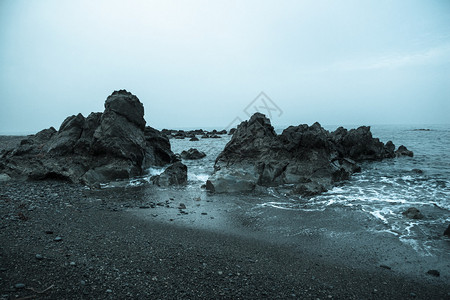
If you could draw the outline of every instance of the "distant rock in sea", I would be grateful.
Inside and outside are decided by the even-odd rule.
[[[360,171],[359,161],[374,161],[395,157],[395,147],[392,142],[382,143],[378,138],[373,138],[369,127],[363,126],[356,129],[348,130],[341,127],[331,133],[322,128],[320,124],[292,126],[285,129],[280,136],[276,134],[268,118],[260,113],[255,113],[249,120],[243,122],[238,126],[231,139],[217,158],[214,167],[214,172],[207,181],[206,187],[209,191],[218,193],[231,192],[251,192],[258,186],[288,186],[291,193],[306,195],[312,195],[324,192],[333,187],[336,183],[349,178],[351,174]]]
[[[181,158],[189,160],[193,160],[200,159],[206,156],[206,154],[194,148],[190,148],[189,150],[185,150],[181,152]]]
[[[84,183],[88,185],[119,179],[129,178],[143,174],[144,170],[151,166],[162,166],[175,162],[176,158],[171,150],[169,140],[157,130],[147,126],[144,117],[144,107],[136,96],[125,90],[120,90],[112,93],[105,102],[105,109],[103,113],[92,113],[86,118],[81,114],[76,115],[66,118],[57,132],[53,127],[39,132],[21,141],[19,146],[2,154],[0,158],[0,173],[4,173],[14,178],[26,178],[39,180],[46,179],[59,179]]]
[[[407,149],[405,146],[401,145],[395,152],[395,155],[398,157],[404,156],[413,157],[413,152]]]

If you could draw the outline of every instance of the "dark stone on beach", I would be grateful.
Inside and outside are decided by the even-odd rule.
[[[445,231],[444,230],[444,235],[447,236],[449,236],[450,238],[450,223],[449,225]]]
[[[391,267],[386,265],[382,265],[384,264],[380,265],[380,267],[388,270],[391,270]]]
[[[186,209],[186,205],[184,203],[180,203],[178,207],[178,209]]]
[[[22,289],[25,288],[26,285],[22,283],[18,283],[14,285],[14,288],[18,289]]]
[[[398,157],[406,156],[411,157],[413,157],[413,152],[407,149],[405,146],[401,145],[395,152],[395,155]]]
[[[112,92],[105,102],[105,109],[103,113],[92,113],[86,118],[79,114],[65,118],[58,131],[53,128],[45,129],[23,140],[16,148],[4,153],[0,159],[0,173],[4,173],[13,178],[25,178],[37,180],[54,179],[85,183],[89,186],[118,179],[124,179],[142,175],[145,169],[153,165],[162,166],[175,161],[175,157],[170,148],[170,144],[166,136],[151,127],[145,127],[144,112],[144,107],[136,96],[124,90]]]
[[[440,276],[440,272],[437,270],[429,270],[428,269],[427,274],[433,276],[438,277]]]
[[[190,141],[199,141],[199,139],[198,138],[194,136],[195,137],[190,138]]]
[[[331,133],[322,128],[320,124],[292,126],[285,129],[281,135],[277,135],[268,118],[260,113],[255,113],[249,120],[241,123],[237,128],[230,141],[216,159],[213,175],[209,179],[206,186],[209,191],[222,192],[250,192],[257,186],[277,186],[287,184],[294,185],[292,192],[305,195],[314,195],[325,191],[333,187],[335,183],[348,179],[350,175],[361,170],[357,162],[362,161],[375,161],[395,157],[394,151],[395,147],[391,141],[386,144],[373,137],[370,131],[370,127],[364,126],[349,131],[341,127]]]
[[[11,177],[7,174],[0,174],[0,182],[5,182],[11,180]]]
[[[190,148],[190,149],[186,151],[182,151],[181,156],[181,158],[189,160],[193,160],[200,159],[206,156],[207,155],[203,152],[199,151],[198,150],[194,148]]]
[[[179,185],[183,185],[187,183],[187,166],[179,162],[175,162],[166,169],[162,174],[152,177],[151,180],[153,183],[159,186],[166,186]]]
[[[236,128],[231,128],[229,131],[228,135],[233,135],[236,130]]]
[[[422,213],[416,208],[415,207],[411,207],[406,210],[407,211],[402,212],[402,215],[406,216],[407,218],[414,219],[423,219],[424,217]]]
[[[221,138],[219,135],[215,134],[214,134],[209,137],[211,138]]]

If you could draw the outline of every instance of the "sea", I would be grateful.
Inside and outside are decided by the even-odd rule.
[[[227,202],[226,211],[245,210],[248,218],[264,214],[264,210],[271,210],[271,215],[288,211],[293,212],[315,212],[342,209],[357,211],[376,221],[377,226],[370,226],[369,230],[383,232],[396,237],[403,243],[409,246],[423,256],[432,256],[438,252],[446,251],[450,253],[450,249],[442,249],[443,232],[450,222],[450,125],[377,125],[371,127],[372,135],[385,143],[391,140],[397,146],[404,145],[415,153],[413,157],[402,157],[375,162],[365,162],[361,165],[362,171],[353,175],[350,179],[339,184],[332,189],[320,195],[309,197],[286,195],[273,188],[258,189],[258,193],[223,196],[220,201]],[[232,136],[223,135],[217,139],[203,139],[199,137],[199,141],[189,141],[189,139],[170,139],[173,153],[180,153],[191,148],[195,148],[206,153],[206,157],[198,160],[182,160],[188,166],[188,186],[180,188],[195,197],[205,197],[206,191],[201,187],[212,173],[215,160]],[[413,206],[420,210],[424,217],[423,219],[409,219],[401,213]],[[164,168],[150,168],[148,172],[147,179],[164,171]],[[338,126],[323,126],[333,132]],[[132,185],[143,181],[141,179],[129,182]],[[283,128],[276,128],[277,133],[281,133]],[[289,229],[290,233],[295,229]]]

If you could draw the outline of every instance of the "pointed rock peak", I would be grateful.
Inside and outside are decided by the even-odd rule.
[[[265,126],[271,126],[271,124],[270,119],[265,116],[264,114],[257,112],[253,114],[249,120],[249,125],[257,122],[262,125]]]

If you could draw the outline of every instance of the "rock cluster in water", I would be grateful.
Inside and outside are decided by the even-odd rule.
[[[258,186],[289,186],[291,193],[306,195],[318,194],[332,188],[337,182],[348,179],[352,173],[360,171],[359,162],[368,160],[372,161],[404,155],[411,156],[412,152],[408,151],[403,147],[396,154],[394,144],[390,141],[385,144],[377,138],[373,138],[369,127],[363,126],[356,129],[348,130],[341,127],[333,132],[329,132],[316,123],[311,126],[306,125],[290,126],[279,135],[275,133],[269,119],[260,113],[256,113],[247,121],[242,122],[234,133],[230,141],[216,159],[213,174],[206,183],[206,188],[210,191],[219,193],[226,192],[247,192],[252,191]]]
[[[170,143],[166,136],[155,129],[147,126],[144,117],[144,107],[136,96],[125,90],[112,92],[105,102],[105,109],[103,113],[92,113],[86,118],[81,114],[71,116],[65,119],[57,132],[53,127],[46,129],[21,141],[20,145],[14,149],[2,154],[0,158],[0,172],[9,176],[33,179],[45,179],[52,178],[84,183],[88,185],[142,175],[145,169],[151,166],[161,166],[175,162],[176,158],[170,147]]]
[[[182,159],[191,160],[201,159],[202,158],[206,156],[206,154],[205,153],[194,148],[189,148],[191,149],[182,151],[180,155]]]

